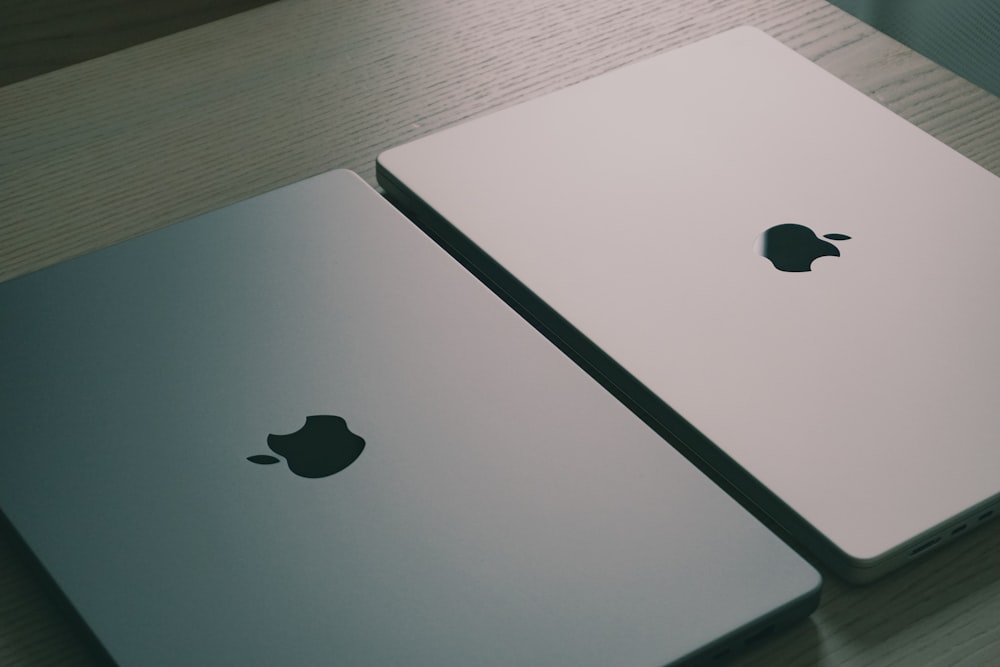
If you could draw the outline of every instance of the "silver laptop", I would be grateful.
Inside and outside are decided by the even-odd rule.
[[[378,179],[392,199],[681,449],[771,516],[851,582],[869,581],[979,525],[995,513],[1000,485],[1000,312],[995,308],[1000,280],[1000,180],[755,28],[740,28],[390,150],[378,159]]]
[[[331,172],[0,286],[0,508],[111,657],[121,665],[555,665],[661,664],[724,655],[808,614],[818,602],[819,575],[351,172]]]

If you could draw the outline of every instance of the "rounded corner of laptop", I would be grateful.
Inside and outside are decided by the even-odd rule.
[[[823,561],[843,580],[850,585],[865,585],[875,582],[900,564],[896,556],[899,549],[898,545],[893,547],[876,549],[848,548],[844,546],[830,543],[825,551]]]
[[[818,568],[807,562],[809,569],[809,580],[806,586],[806,591],[800,596],[804,599],[815,599],[817,606],[825,581],[823,575]]]

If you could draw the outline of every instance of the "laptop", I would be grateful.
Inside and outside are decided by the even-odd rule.
[[[992,518],[1000,498],[1000,315],[994,306],[1000,278],[1000,179],[758,30],[744,26],[387,151],[378,157],[377,178],[392,201],[734,495],[774,521],[848,581],[868,583]]]
[[[241,665],[657,664],[711,662],[804,617],[818,604],[818,572],[733,501],[353,173],[337,170],[0,285],[0,425],[0,509],[112,660],[122,665],[234,664]]]

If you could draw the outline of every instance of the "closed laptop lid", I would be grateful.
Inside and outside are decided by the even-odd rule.
[[[656,664],[737,649],[748,637],[807,614],[817,603],[819,575],[352,173],[331,172],[0,286],[0,508],[115,661],[125,665],[232,664],[237,665]]]
[[[379,157],[379,181],[437,237],[549,326],[551,335],[573,341],[584,364],[614,363],[607,376],[669,431],[695,433],[686,444],[707,458],[717,448],[739,468],[731,477],[756,499],[767,497],[766,507],[800,535],[819,533],[820,554],[847,576],[870,578],[858,571],[917,553],[986,516],[1000,488],[1000,356],[995,352],[1000,330],[995,291],[1000,282],[1000,180],[758,30],[740,28],[387,151]]]

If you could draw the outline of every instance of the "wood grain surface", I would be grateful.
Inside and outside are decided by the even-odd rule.
[[[264,4],[271,0],[0,0],[0,86],[23,80],[224,17]]]
[[[351,168],[374,186],[374,158],[381,150],[465,119],[519,102],[740,24],[756,25],[996,174],[1000,174],[1000,101],[821,0],[512,0],[503,4],[454,0],[281,0],[222,20],[0,88],[0,281],[332,168]],[[853,588],[828,575],[822,604],[811,619],[732,660],[732,665],[1000,665],[1000,522],[994,522],[869,587]],[[52,600],[8,529],[0,532],[0,664],[32,666],[95,663],[79,625]]]

